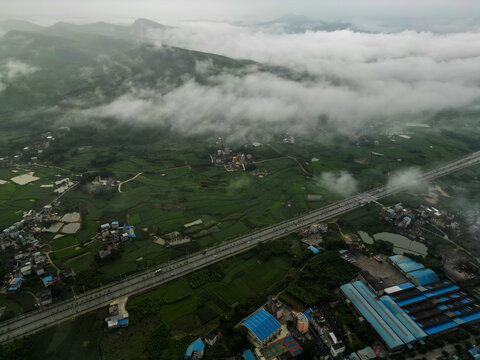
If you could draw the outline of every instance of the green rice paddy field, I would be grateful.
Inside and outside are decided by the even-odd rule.
[[[54,240],[47,235],[43,240],[51,246],[52,258],[59,268],[72,268],[79,272],[95,269],[103,283],[133,272],[160,264],[172,258],[188,254],[323,205],[338,198],[320,185],[317,179],[325,171],[349,171],[358,182],[359,190],[383,184],[397,169],[413,165],[429,167],[472,151],[471,143],[458,136],[452,137],[433,128],[411,128],[410,139],[377,135],[358,140],[344,137],[343,141],[331,140],[314,141],[299,138],[294,146],[276,141],[257,147],[240,148],[243,152],[252,153],[255,167],[270,174],[262,179],[243,172],[227,172],[221,167],[212,166],[208,154],[216,146],[202,141],[188,143],[183,141],[115,146],[73,146],[59,165],[67,171],[32,165],[22,167],[19,173],[12,173],[11,168],[0,168],[0,179],[8,180],[15,175],[32,171],[42,179],[30,184],[22,186],[11,183],[0,185],[0,225],[5,227],[19,219],[24,211],[44,205],[54,198],[51,188],[39,188],[43,184],[50,184],[61,177],[72,176],[81,172],[109,171],[121,182],[141,172],[141,176],[123,185],[121,194],[114,187],[109,194],[97,195],[89,193],[86,185],[81,185],[66,194],[62,199],[63,209],[71,211],[81,211],[84,216],[82,228],[77,234]],[[96,241],[85,247],[102,223],[114,220],[135,225],[137,237],[123,249],[116,260],[101,263],[95,262],[95,255],[103,243]],[[187,234],[194,240],[190,243],[168,249],[153,242],[153,234],[162,235],[172,231],[179,231]],[[345,217],[346,231],[356,231],[360,227],[378,226],[377,220],[363,210]],[[201,218],[203,224],[186,229],[184,224]],[[383,153],[385,157],[372,157],[371,151]],[[460,135],[469,140],[475,132]],[[110,160],[101,163],[101,159],[106,157]],[[308,201],[308,195],[317,195]]]
[[[31,359],[51,359],[62,358],[63,353],[68,352],[71,359],[131,359],[144,349],[150,331],[161,323],[167,324],[172,330],[174,336],[182,336],[187,332],[193,332],[198,335],[204,335],[216,322],[220,316],[231,310],[234,303],[240,303],[251,296],[265,291],[284,277],[290,265],[290,257],[273,257],[262,263],[255,254],[250,252],[223,262],[222,267],[223,276],[221,280],[207,283],[195,289],[191,287],[187,277],[176,281],[143,295],[130,299],[127,305],[132,321],[136,316],[136,309],[142,309],[147,303],[150,308],[159,305],[159,311],[151,314],[140,321],[134,322],[124,330],[109,332],[105,329],[104,318],[107,314],[105,308],[38,334],[32,339],[33,349]]]
[[[7,167],[3,168],[0,167],[0,180],[7,181],[5,184],[0,184],[0,228],[2,229],[11,225],[22,218],[23,212],[43,206],[52,200],[55,196],[52,188],[42,188],[41,185],[47,185],[67,176],[68,173],[55,168],[50,168],[33,165],[26,165],[18,168]],[[39,177],[39,180],[23,185],[19,185],[9,180],[19,175],[26,174],[30,172],[34,172],[34,176]],[[18,172],[11,172],[13,170]]]

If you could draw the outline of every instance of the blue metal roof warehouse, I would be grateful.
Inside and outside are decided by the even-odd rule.
[[[405,346],[410,347],[417,341],[422,344],[427,337],[444,333],[463,325],[480,321],[480,306],[464,291],[458,286],[447,280],[441,280],[433,270],[426,268],[421,268],[406,273],[406,275],[416,286],[408,282],[384,289],[384,295],[379,299],[363,282],[359,281],[343,285],[340,288],[345,297],[349,299],[358,311],[373,327],[390,350],[397,350]],[[420,267],[406,256],[394,256],[390,258],[397,267],[407,270]]]
[[[272,315],[263,308],[253,314],[246,320],[242,324],[261,342],[263,342],[273,335],[276,331],[280,329],[281,325]]]
[[[427,268],[414,271],[408,273],[407,277],[411,278],[412,280],[422,286],[432,283],[437,282],[440,280],[437,275],[433,270]]]
[[[408,273],[414,271],[419,270],[424,268],[424,265],[417,262],[413,260],[408,257],[401,255],[395,255],[388,258],[405,273]]]
[[[352,302],[355,307],[372,326],[382,338],[390,350],[394,350],[402,347],[404,343],[368,302],[363,297],[354,286],[353,284],[343,284],[340,288],[346,297]]]
[[[416,339],[420,341],[424,339],[427,335],[417,324],[417,323],[410,318],[394,301],[390,296],[384,296],[380,298],[380,299],[395,316],[407,328],[410,333],[414,335]]]
[[[359,292],[364,298],[375,310],[405,344],[409,344],[415,341],[415,338],[407,329],[381,301],[372,293],[364,283],[360,281],[357,281],[352,284]]]

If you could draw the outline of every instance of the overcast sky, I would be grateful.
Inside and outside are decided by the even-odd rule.
[[[0,0],[0,18],[19,18],[31,20],[47,24],[51,22],[60,21],[86,22],[100,20],[121,22],[143,17],[164,22],[191,19],[230,20],[259,20],[272,19],[288,13],[307,15],[314,19],[376,16],[385,17],[470,17],[480,13],[480,0],[316,0]]]

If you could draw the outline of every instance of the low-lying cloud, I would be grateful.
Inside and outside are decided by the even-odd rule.
[[[339,172],[324,172],[317,180],[318,185],[337,195],[345,197],[349,196],[353,194],[357,191],[358,187],[358,183],[351,174],[345,171],[341,171]]]
[[[400,170],[391,174],[387,184],[387,189],[390,191],[413,190],[425,190],[428,186],[428,182],[422,179],[422,171],[418,168],[407,168],[409,169]]]
[[[224,73],[212,72],[212,62],[197,62],[195,71],[205,77],[208,81],[200,83],[188,78],[181,85],[166,93],[136,88],[108,104],[85,112],[86,116],[111,117],[130,121],[157,122],[187,134],[196,134],[208,132],[224,132],[236,137],[257,137],[270,128],[307,133],[327,131],[332,127],[347,132],[356,131],[371,122],[416,118],[419,114],[468,106],[480,98],[480,33],[431,34],[409,31],[393,34],[376,34],[358,33],[348,30],[329,32],[322,31],[299,34],[278,33],[221,23],[200,23],[196,22],[165,30],[151,32],[148,37],[159,46],[166,44],[215,53],[284,67],[298,74],[308,74],[297,81],[264,70]]]
[[[25,76],[32,74],[38,70],[38,68],[25,63],[21,61],[11,59],[0,65],[0,92],[6,89],[7,86],[13,83],[18,79]]]

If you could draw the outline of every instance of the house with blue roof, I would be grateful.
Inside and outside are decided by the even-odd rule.
[[[15,291],[19,290],[24,280],[24,278],[22,277],[15,277],[10,280],[9,285],[8,291]]]
[[[311,245],[307,248],[314,254],[318,254],[320,252],[317,248],[312,245]]]
[[[245,360],[257,360],[257,359],[251,350],[248,349],[243,352],[242,357]]]
[[[265,345],[278,335],[281,331],[281,325],[274,316],[267,312],[265,309],[261,308],[241,323],[241,324],[247,328],[249,337],[254,344],[259,345]]]
[[[405,216],[407,217],[404,217],[402,221],[403,225],[404,226],[406,227],[410,225],[412,220],[411,217]]]
[[[54,283],[54,281],[53,277],[49,275],[50,276],[47,276],[43,278],[42,277],[42,281],[45,287],[48,287]]]
[[[477,345],[476,347],[472,347],[472,348],[468,350],[469,354],[473,357],[474,360],[480,360],[480,353],[479,348]]]
[[[200,359],[204,356],[205,345],[201,339],[202,338],[198,338],[190,344],[187,349],[184,356],[184,359]]]

